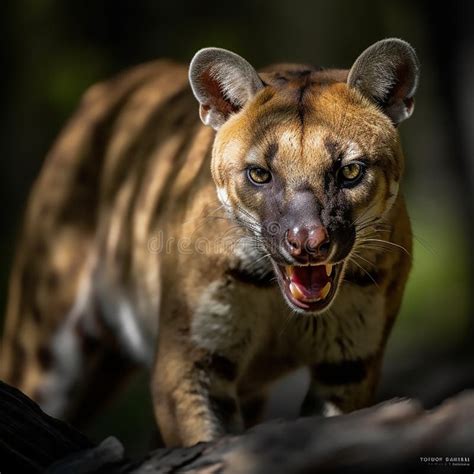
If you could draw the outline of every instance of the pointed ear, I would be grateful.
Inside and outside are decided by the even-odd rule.
[[[194,94],[200,104],[200,117],[204,124],[212,127],[217,130],[229,117],[233,113],[239,111],[252,96],[264,86],[256,71],[246,60],[234,53],[220,48],[206,48],[197,52],[191,62],[189,72],[189,80]]]
[[[376,102],[392,120],[395,125],[411,116],[414,109],[414,95],[417,87],[419,75],[419,62],[414,50],[407,42],[392,38],[377,42],[364,51],[355,62],[349,73],[347,81],[349,85],[359,89],[363,94]]]

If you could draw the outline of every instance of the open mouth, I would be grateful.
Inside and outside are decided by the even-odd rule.
[[[335,295],[337,288],[342,264],[334,265],[330,264],[322,265],[306,265],[302,266],[280,265],[275,265],[278,269],[277,273],[279,282],[283,292],[290,305],[301,311],[310,312],[318,312],[328,307]]]

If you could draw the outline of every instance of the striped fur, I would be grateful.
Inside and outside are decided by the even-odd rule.
[[[216,132],[201,123],[187,77],[187,67],[161,60],[134,69],[90,89],[53,147],[32,190],[11,278],[5,331],[1,349],[0,377],[22,389],[54,415],[76,419],[108,399],[127,373],[140,365],[151,368],[155,414],[167,445],[189,445],[242,429],[259,418],[249,407],[262,406],[269,384],[281,375],[302,366],[311,367],[313,378],[305,404],[306,412],[316,394],[331,403],[334,410],[348,411],[371,403],[386,341],[399,306],[410,265],[410,226],[398,185],[404,168],[397,130],[379,107],[346,83],[348,71],[310,69],[300,66],[280,65],[260,73],[262,88],[254,87],[255,96],[231,115]],[[261,194],[248,191],[239,170],[244,159],[271,159],[285,187],[275,205],[283,207],[292,200],[296,188],[304,182],[323,203],[333,198],[322,177],[338,153],[365,154],[372,162],[369,187],[352,192],[349,204],[352,218],[382,216],[387,226],[379,236],[395,245],[369,245],[359,252],[363,260],[344,263],[344,278],[329,310],[317,315],[294,314],[288,306],[276,282],[273,265],[250,227],[240,221],[238,208],[261,223],[265,220]]]

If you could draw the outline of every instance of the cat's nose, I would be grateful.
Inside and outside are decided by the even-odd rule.
[[[325,260],[329,254],[330,242],[327,231],[322,225],[313,225],[309,226],[296,226],[287,230],[286,235],[286,241],[288,250],[291,256],[302,263],[316,263]]]

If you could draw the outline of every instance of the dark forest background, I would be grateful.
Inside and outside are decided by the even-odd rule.
[[[391,339],[381,396],[405,395],[418,396],[429,405],[469,384],[463,373],[473,373],[474,319],[474,261],[472,245],[474,225],[474,95],[472,91],[474,80],[473,2],[383,1],[304,0],[242,1],[231,4],[209,0],[205,2],[140,0],[126,1],[11,0],[2,4],[0,19],[0,60],[2,75],[0,125],[0,202],[2,230],[0,234],[0,307],[4,309],[8,276],[22,215],[30,187],[40,170],[45,154],[87,87],[130,66],[160,57],[167,57],[188,62],[197,49],[207,46],[218,46],[236,51],[258,67],[274,62],[304,62],[327,66],[349,67],[362,50],[381,38],[395,36],[409,41],[416,49],[421,61],[422,72],[414,116],[400,127],[407,161],[405,189],[415,234],[414,265],[402,310]],[[147,429],[130,437],[130,426],[153,426],[144,374],[88,431],[98,439],[112,433],[118,435],[132,451],[150,437]],[[296,396],[282,386],[272,405],[274,412],[291,416]]]

